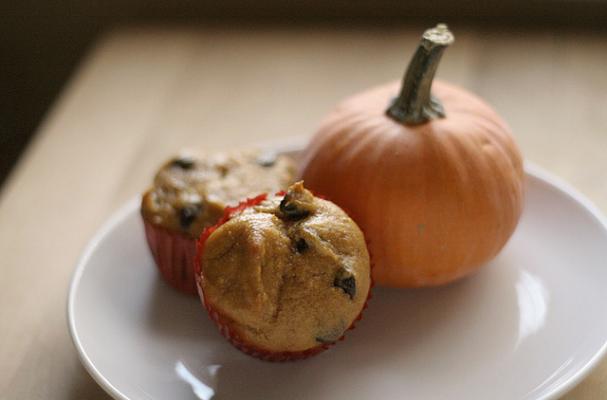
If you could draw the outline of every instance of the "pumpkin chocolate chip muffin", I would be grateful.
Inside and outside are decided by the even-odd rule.
[[[196,293],[195,282],[193,276],[193,262],[196,251],[196,240],[204,229],[217,223],[227,206],[236,205],[240,199],[263,192],[285,189],[293,180],[295,168],[293,162],[287,157],[260,151],[250,150],[225,153],[217,153],[204,156],[181,155],[165,163],[156,174],[152,187],[143,195],[141,209],[149,245],[155,260],[163,276],[171,285],[180,290],[192,294]]]
[[[200,238],[196,277],[200,294],[209,313],[226,337],[239,349],[258,358],[275,361],[302,358],[320,352],[341,338],[359,317],[367,301],[371,285],[369,256],[363,234],[354,221],[336,205],[326,200],[316,197],[299,182],[291,186],[286,193],[268,197],[263,195],[244,203],[239,207],[227,210],[226,215],[218,225],[207,230]]]

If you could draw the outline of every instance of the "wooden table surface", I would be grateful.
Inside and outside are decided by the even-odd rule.
[[[89,54],[53,108],[0,194],[0,397],[4,399],[108,399],[80,365],[67,331],[66,300],[70,278],[81,250],[99,226],[115,209],[147,187],[158,164],[183,146],[219,149],[229,146],[244,146],[275,138],[311,134],[322,115],[342,97],[369,86],[400,77],[423,28],[391,29],[276,28],[231,30],[214,27],[197,29],[139,28],[118,29],[104,36]],[[458,29],[455,25],[456,42],[446,53],[438,75],[468,88],[486,98],[509,121],[527,159],[564,178],[593,200],[603,212],[607,212],[607,37],[595,34]],[[565,398],[571,400],[607,398],[607,359]]]

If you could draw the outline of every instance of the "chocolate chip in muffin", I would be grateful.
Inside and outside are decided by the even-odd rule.
[[[342,289],[352,300],[356,294],[356,281],[353,275],[348,272],[344,269],[341,269],[336,275],[332,286]]]
[[[216,171],[217,171],[221,178],[225,178],[228,174],[230,170],[229,166],[225,164],[217,164],[215,167]]]
[[[304,218],[309,215],[309,211],[305,209],[301,208],[293,201],[292,202],[291,196],[287,193],[281,201],[279,207],[280,211],[288,218],[292,220],[296,220]]]
[[[195,166],[195,160],[189,157],[180,157],[171,161],[170,165],[173,167],[180,168],[185,170],[189,170]]]
[[[188,229],[201,212],[202,210],[201,205],[187,205],[179,210],[179,217],[180,225],[184,230]]]
[[[318,343],[325,344],[331,344],[335,342],[337,340],[332,338],[320,337],[321,336],[315,338],[315,339]]]
[[[315,338],[315,341],[322,344],[331,344],[339,340],[343,335],[347,327],[346,323],[342,320],[336,325],[331,328],[327,329],[323,329],[323,331],[318,333]]]
[[[308,249],[309,247],[309,245],[308,244],[304,238],[300,238],[296,241],[295,246],[298,253],[302,253]]]

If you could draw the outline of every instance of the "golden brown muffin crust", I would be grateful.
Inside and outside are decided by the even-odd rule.
[[[293,182],[295,171],[294,162],[287,157],[255,150],[211,154],[204,156],[181,155],[166,162],[157,173],[154,179],[154,185],[143,196],[141,210],[143,217],[148,221],[172,231],[180,232],[195,238],[199,236],[203,229],[216,223],[223,213],[226,206],[237,204],[239,200],[266,192],[273,192],[284,189]]]
[[[313,196],[300,182],[290,187],[286,196],[272,196],[257,206],[249,208],[233,217],[210,235],[206,242],[202,263],[202,288],[207,302],[229,320],[241,336],[258,347],[274,351],[301,351],[338,340],[360,313],[366,301],[370,285],[370,265],[365,240],[359,228],[340,208],[330,202]]]

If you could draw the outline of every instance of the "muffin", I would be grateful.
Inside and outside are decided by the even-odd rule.
[[[370,260],[363,234],[354,221],[335,204],[315,196],[298,181],[285,192],[272,196],[263,195],[242,203],[239,207],[227,209],[225,215],[217,225],[206,230],[200,238],[196,270],[198,289],[204,305],[224,336],[239,349],[251,355],[265,360],[278,361],[304,358],[322,351],[342,338],[345,332],[359,319],[368,299],[371,285]]]
[[[196,294],[196,287],[193,272],[193,267],[196,250],[196,241],[204,229],[217,223],[227,206],[236,205],[240,199],[263,192],[285,189],[293,180],[295,170],[294,163],[287,157],[265,152],[251,150],[225,153],[218,153],[202,156],[182,155],[166,162],[156,174],[152,187],[143,195],[141,209],[147,241],[156,263],[164,279],[175,288],[185,293]]]

